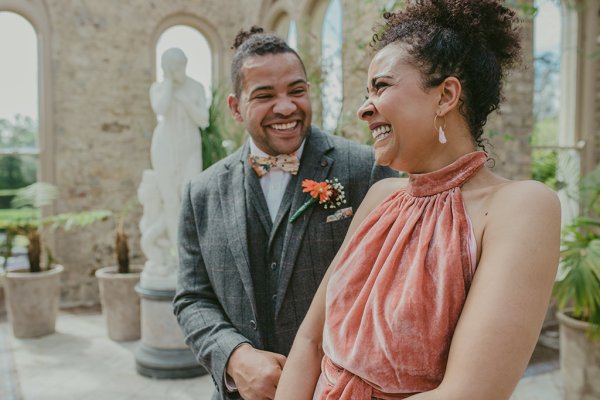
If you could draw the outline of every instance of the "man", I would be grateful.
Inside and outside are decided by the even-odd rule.
[[[212,399],[272,399],[288,352],[324,273],[341,245],[351,220],[352,211],[356,210],[371,184],[382,178],[396,175],[391,170],[375,166],[372,150],[339,137],[330,136],[311,126],[311,105],[305,68],[297,53],[278,37],[254,27],[251,32],[241,32],[236,39],[236,52],[232,64],[233,93],[227,100],[234,118],[243,124],[250,136],[248,142],[236,152],[205,171],[191,182],[184,195],[180,224],[178,288],[174,301],[174,309],[186,339],[199,361],[211,374],[218,391]],[[343,185],[347,203],[341,206],[342,212],[325,208],[317,202],[309,207],[292,223],[289,219],[310,197],[302,191],[302,183],[306,178],[318,182],[336,178]],[[269,165],[266,157],[280,155],[280,160]]]

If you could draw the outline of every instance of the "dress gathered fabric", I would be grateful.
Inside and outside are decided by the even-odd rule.
[[[474,238],[472,228],[464,207],[460,187],[481,169],[488,157],[484,152],[478,151],[464,155],[451,164],[431,173],[410,175],[408,185],[388,197],[368,215],[358,228],[332,273],[326,292],[326,317],[324,329],[322,370],[314,395],[317,400],[341,400],[402,399],[414,394],[434,389],[441,383],[445,372],[451,340],[468,292],[475,271]]]

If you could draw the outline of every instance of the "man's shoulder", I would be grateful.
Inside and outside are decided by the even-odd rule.
[[[216,162],[193,178],[192,177],[191,184],[192,188],[198,188],[205,187],[210,184],[215,182],[219,175],[228,170],[232,167],[235,163],[240,161],[242,147],[235,151],[235,152]]]
[[[373,152],[372,147],[359,143],[354,140],[350,139],[340,136],[335,135],[327,134],[331,139],[334,146],[349,150],[350,151],[357,152],[367,154],[372,154]]]
[[[313,133],[320,135],[327,141],[334,151],[339,152],[347,152],[352,153],[357,155],[372,156],[373,154],[373,148],[364,144],[361,144],[354,140],[337,135],[322,131],[315,127],[313,127]]]

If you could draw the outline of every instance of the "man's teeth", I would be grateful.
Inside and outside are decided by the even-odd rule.
[[[372,132],[373,137],[376,139],[380,138],[380,136],[382,137],[387,134],[391,132],[391,126],[389,125],[383,125],[374,129]]]
[[[297,125],[298,121],[296,121],[292,122],[283,124],[271,124],[272,128],[279,130],[286,130],[294,128]]]

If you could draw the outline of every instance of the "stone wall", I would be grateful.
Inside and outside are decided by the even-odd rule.
[[[222,43],[229,42],[245,16],[241,1],[233,1],[235,6],[224,8],[221,0],[204,1],[180,0],[158,1],[134,0],[125,2],[118,0],[46,0],[52,27],[52,60],[54,72],[54,92],[53,96],[55,151],[55,182],[61,190],[62,199],[57,206],[56,212],[100,208],[118,210],[136,198],[136,191],[143,169],[150,167],[149,154],[151,135],[156,121],[149,103],[148,90],[153,81],[155,31],[162,21],[173,15],[192,16],[216,29],[215,35],[222,38]],[[115,221],[111,220],[73,233],[55,235],[54,246],[56,258],[65,265],[66,274],[63,280],[63,303],[68,304],[97,302],[97,287],[93,273],[95,269],[114,263],[113,246]],[[143,259],[139,249],[139,234],[137,224],[140,217],[140,207],[136,206],[126,220],[126,229],[130,239],[132,261],[142,263]],[[226,48],[222,45],[216,52],[227,54]]]
[[[149,167],[149,147],[155,120],[149,103],[148,90],[154,79],[154,42],[160,33],[171,22],[192,21],[211,43],[218,69],[213,76],[227,79],[232,54],[229,48],[237,31],[255,24],[271,24],[283,12],[296,21],[312,17],[312,13],[323,9],[322,0],[128,0],[27,0],[46,8],[51,32],[50,46],[52,89],[51,96],[53,151],[49,156],[61,197],[54,211],[61,212],[100,208],[118,210],[136,198],[136,190],[143,170]],[[494,156],[498,173],[510,177],[529,178],[529,147],[526,139],[531,130],[533,74],[531,68],[531,23],[524,26],[524,68],[508,76],[502,116],[495,117],[490,127],[516,139],[509,141],[495,139]],[[115,221],[110,220],[75,232],[55,232],[51,241],[55,256],[65,267],[66,273],[63,279],[63,305],[69,305],[98,302],[97,286],[92,272],[96,269],[114,263],[113,248]],[[368,138],[365,126],[353,116],[364,96],[366,72],[371,55],[367,52],[374,22],[388,0],[365,1],[343,0],[344,24],[344,104],[343,134],[364,143]],[[139,230],[140,207],[136,205],[125,221],[134,263],[143,263],[143,257],[139,249]],[[312,49],[320,48],[318,41],[320,21],[305,24],[299,23],[298,35]]]

